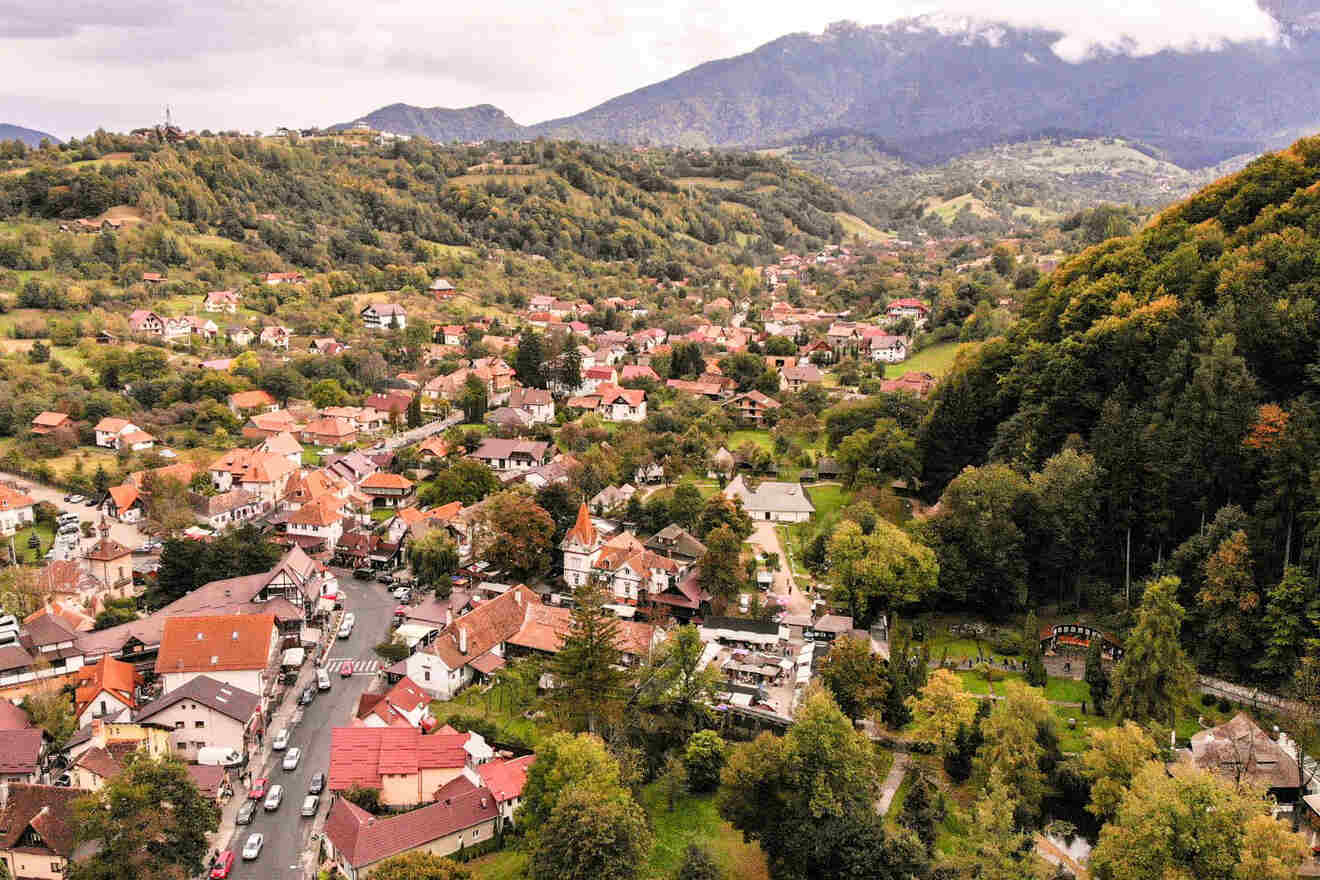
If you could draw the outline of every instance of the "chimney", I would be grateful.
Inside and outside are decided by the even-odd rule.
[[[461,625],[458,629],[458,645],[460,653],[466,655],[468,650],[467,628]]]
[[[480,800],[480,807],[484,810],[487,806],[487,800],[484,796]]]

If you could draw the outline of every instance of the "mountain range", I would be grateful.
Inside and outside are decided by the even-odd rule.
[[[18,140],[31,147],[38,147],[43,139],[47,139],[53,143],[62,143],[59,139],[47,133],[11,124],[0,123],[0,142],[5,141]]]
[[[877,26],[835,23],[822,34],[790,34],[737,57],[707,62],[667,80],[621,95],[576,115],[523,127],[489,104],[462,109],[422,108],[396,103],[360,117],[375,128],[443,140],[551,138],[743,148],[787,145],[828,131],[849,131],[882,139],[896,155],[914,162],[938,162],[995,144],[1021,142],[1047,133],[1122,138],[1152,146],[1162,157],[1189,169],[1284,145],[1320,123],[1320,30],[1311,3],[1294,0],[1261,0],[1279,24],[1278,41],[1227,42],[1213,48],[1138,55],[1099,49],[1078,63],[1063,60],[1052,49],[1062,33],[930,14]]]

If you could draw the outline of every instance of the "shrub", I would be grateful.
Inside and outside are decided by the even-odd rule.
[[[1226,712],[1231,711],[1232,705],[1228,699],[1223,697],[1218,698],[1217,707],[1220,712]]]
[[[1201,696],[1200,701],[1203,707],[1208,707],[1214,705],[1216,702],[1216,697],[1212,694],[1206,693]]]

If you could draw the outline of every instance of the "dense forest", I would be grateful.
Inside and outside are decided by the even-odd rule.
[[[1320,139],[1306,139],[1280,154],[1266,156],[1165,212],[1134,235],[1110,239],[1071,259],[1029,292],[1020,321],[1004,336],[964,350],[918,429],[925,492],[945,498],[931,525],[936,536],[962,510],[1002,517],[1005,526],[984,559],[1009,571],[1013,554],[1025,551],[1044,503],[1053,519],[1090,532],[1065,563],[1080,599],[1100,608],[1127,604],[1123,586],[1155,572],[1180,575],[1179,602],[1190,611],[1184,634],[1208,669],[1246,679],[1279,681],[1315,629],[1314,578],[1320,568],[1320,383],[1316,256],[1320,249]],[[1093,469],[1084,489],[1032,493],[1041,471],[1060,467],[1060,453],[1069,453]],[[964,568],[946,551],[940,558],[944,585]],[[1040,600],[1049,588],[1033,582],[1030,594],[1004,608]],[[1261,640],[1283,653],[1256,663]],[[1050,546],[1032,551],[1033,566],[1047,558]]]
[[[102,133],[58,148],[29,150],[14,142],[0,154],[0,179],[0,218],[23,216],[65,219],[98,216],[113,206],[135,206],[146,219],[176,219],[239,242],[254,237],[296,267],[315,270],[388,265],[426,259],[433,245],[487,246],[563,260],[570,256],[605,261],[691,256],[713,246],[727,246],[748,264],[777,245],[811,247],[843,237],[834,212],[850,210],[846,200],[837,192],[783,160],[752,155],[660,150],[641,152],[572,143],[536,143],[450,147],[413,139],[380,146],[344,138],[263,138],[197,137],[166,144]],[[685,186],[679,180],[718,177],[728,189]]]

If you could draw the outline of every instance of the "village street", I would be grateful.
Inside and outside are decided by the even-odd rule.
[[[778,555],[780,562],[779,568],[774,574],[772,593],[789,597],[785,608],[788,614],[799,615],[811,615],[811,600],[796,583],[793,576],[791,564],[779,538],[774,522],[757,521],[748,540],[761,553],[770,552]]]
[[[89,504],[71,504],[64,501],[65,490],[40,484],[31,479],[12,474],[0,472],[0,481],[10,482],[24,487],[23,492],[37,502],[48,502],[62,511],[69,511],[77,514],[81,520],[96,525],[101,521],[101,512]],[[111,538],[132,550],[139,548],[148,536],[135,525],[107,519],[111,526]],[[82,539],[83,547],[99,539],[99,534],[92,539]]]

